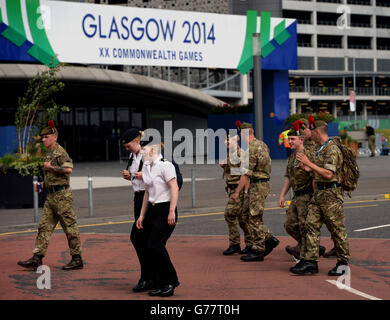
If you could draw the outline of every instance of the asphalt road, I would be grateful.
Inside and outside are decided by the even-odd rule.
[[[390,216],[386,213],[390,212],[390,200],[383,199],[381,200],[346,200],[344,206],[346,217],[346,225],[349,238],[365,238],[390,239]],[[227,235],[227,229],[222,211],[212,211],[200,213],[179,215],[178,223],[174,231],[174,235]],[[133,217],[128,216],[96,222],[84,220],[79,225],[80,233],[115,234],[129,234],[134,221]],[[284,229],[285,215],[286,210],[278,207],[269,207],[265,209],[264,218],[264,223],[268,226],[275,236],[289,236]],[[27,229],[19,228],[16,234],[27,234],[37,232],[33,229]],[[322,237],[329,237],[330,235],[324,224],[321,233]],[[55,232],[62,232],[60,229]]]

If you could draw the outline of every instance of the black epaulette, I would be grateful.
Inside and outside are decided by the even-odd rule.
[[[165,161],[167,161],[167,159],[163,158],[160,160],[164,162]]]

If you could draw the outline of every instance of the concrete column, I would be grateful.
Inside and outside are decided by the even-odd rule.
[[[335,102],[333,102],[332,107],[332,114],[334,118],[337,118],[337,103]]]
[[[297,105],[297,113],[300,113],[298,114],[302,113],[302,107],[301,102],[298,102]]]
[[[241,97],[240,104],[243,105],[247,105],[248,103],[248,74],[241,74],[240,77],[240,83]]]
[[[367,120],[367,102],[363,102],[362,107],[363,105],[362,111],[363,115],[363,119],[366,120]]]
[[[298,113],[296,111],[296,99],[290,99],[290,114],[294,114]]]

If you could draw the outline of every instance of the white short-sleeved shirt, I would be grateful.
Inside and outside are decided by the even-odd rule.
[[[144,164],[142,172],[143,172],[143,178],[146,190],[148,190],[149,194],[149,202],[154,203],[169,202],[171,199],[170,189],[168,183],[171,179],[176,178],[176,173],[174,165],[170,162],[166,160],[162,161],[162,157],[161,155],[155,160],[151,169],[150,164],[147,160]]]
[[[139,152],[138,155],[131,153],[130,157],[131,157],[133,156],[133,160],[131,165],[129,169],[129,171],[131,175],[131,181],[133,188],[134,191],[136,192],[145,190],[145,186],[143,180],[138,179],[134,178],[134,174],[138,171],[142,156],[141,152]]]

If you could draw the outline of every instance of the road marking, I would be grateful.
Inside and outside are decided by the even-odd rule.
[[[375,226],[361,229],[354,230],[354,232],[358,232],[371,230],[376,229],[388,227],[390,227],[390,224],[386,224],[386,225]]]
[[[355,289],[351,287],[344,286],[341,290],[345,290],[349,292],[365,298],[371,300],[384,300],[379,298],[378,298],[374,296],[369,295],[365,293]],[[335,280],[325,280],[328,282],[332,284],[337,286],[338,282]]]
[[[344,209],[355,208],[359,208],[372,207],[376,207],[379,205],[374,204],[376,205],[372,205],[358,206],[354,206],[344,207]]]

